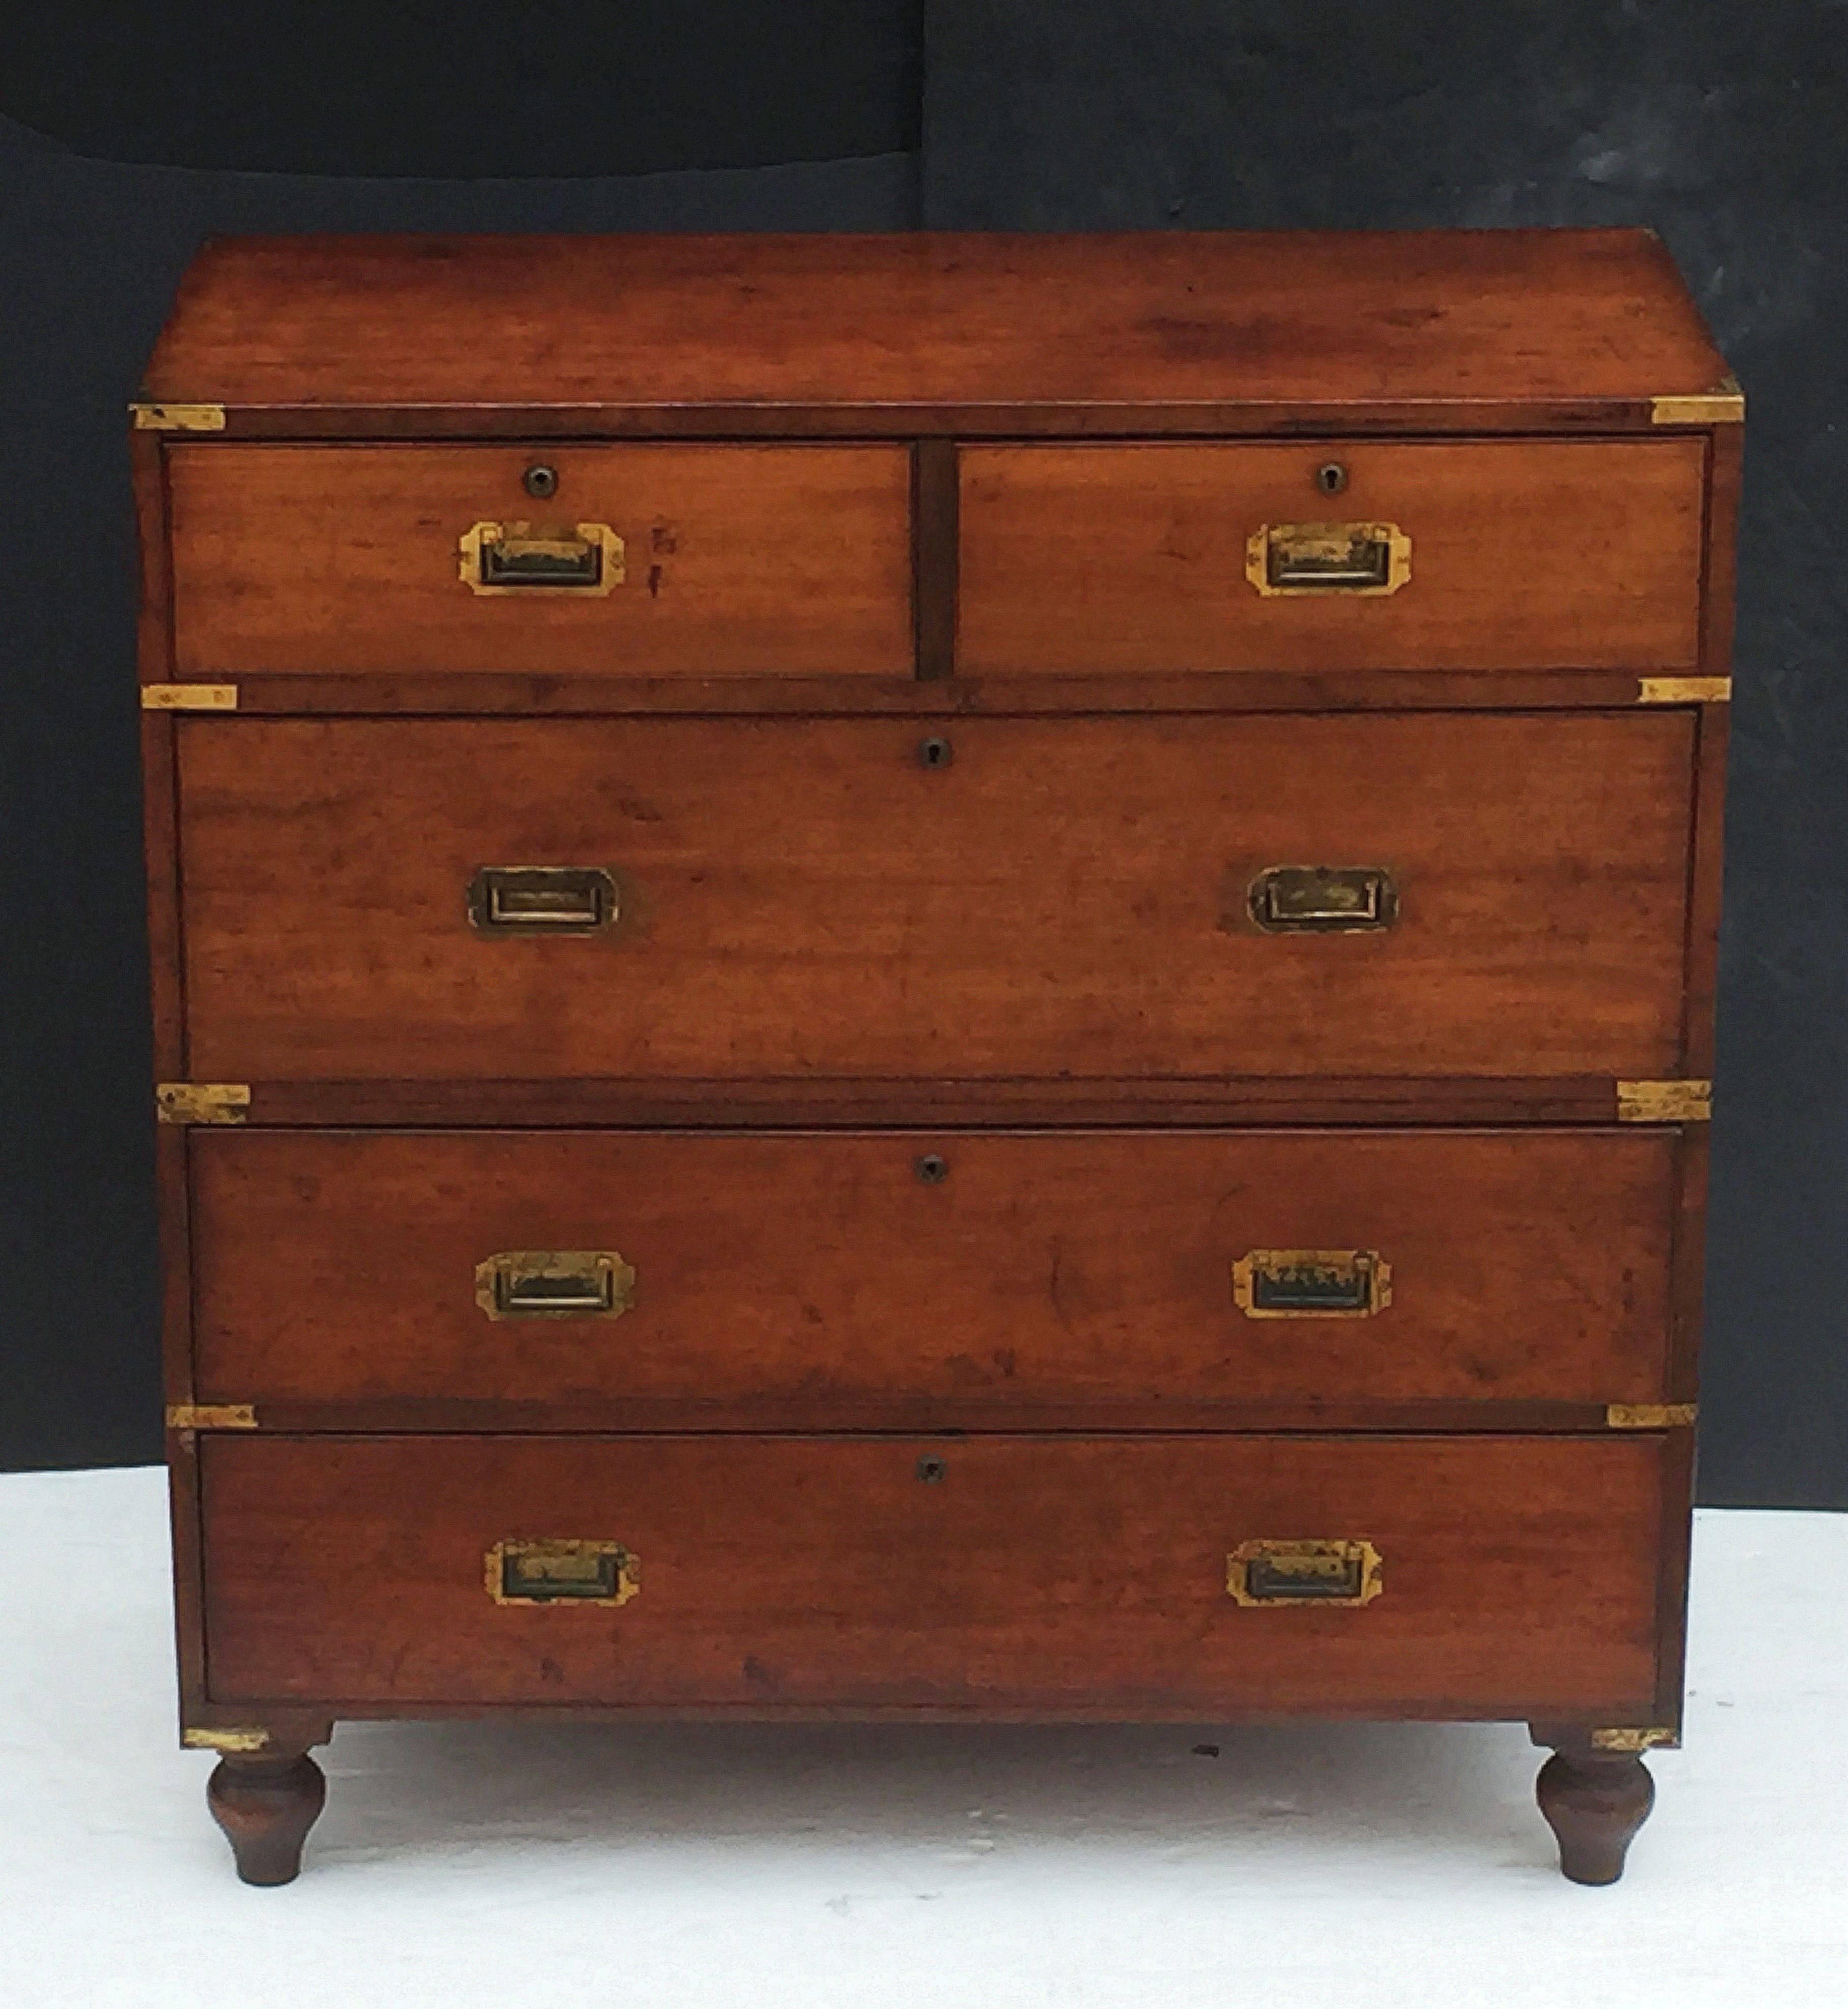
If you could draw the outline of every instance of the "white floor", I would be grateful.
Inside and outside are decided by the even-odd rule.
[[[241,1887],[202,1802],[210,1757],[175,1749],[162,1476],[143,1470],[0,1477],[0,2002],[8,2009],[1009,2009],[1015,2004],[1343,2009],[1836,2009],[1848,1993],[1848,1515],[1707,1512],[1697,1531],[1687,1748],[1653,1758],[1659,1799],[1621,1886],[1588,1891],[1561,1880],[1531,1793],[1538,1758],[1518,1726],[1353,1726],[1283,1730],[344,1725],[323,1754],[331,1791],[299,1883],[278,1891]]]

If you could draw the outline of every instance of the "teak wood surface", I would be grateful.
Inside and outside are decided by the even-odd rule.
[[[1153,1430],[1194,1405],[1545,1402],[1582,1407],[1667,1401],[1669,1257],[1680,1182],[1676,1132],[1597,1132],[727,1135],[195,1132],[191,1141],[197,1400],[257,1405],[439,1403],[479,1423],[505,1403],[652,1422],[663,1405],[701,1412],[711,1428],[758,1429],[799,1412],[812,1429],[849,1428],[896,1393],[970,1427],[1008,1428],[1023,1408],[1125,1416]],[[475,1299],[476,1266],[503,1251],[612,1251],[635,1270],[634,1303],[620,1315],[491,1320]],[[1254,1250],[1368,1250],[1389,1265],[1391,1302],[1366,1316],[1250,1316],[1235,1303],[1233,1264]]]
[[[910,675],[913,662],[910,455],[897,446],[657,445],[508,447],[176,446],[171,456],[176,669],[180,677],[206,680],[250,668],[296,674],[528,670],[551,677],[594,672],[701,677],[744,672],[872,678]],[[569,534],[580,521],[607,525],[624,541],[623,580],[606,593],[555,588],[481,595],[460,577],[459,540],[478,523],[529,525],[529,535]],[[541,502],[526,494],[522,479],[535,466],[551,470],[556,492]]]
[[[1725,389],[1725,367],[1654,238],[1609,231],[1020,238],[275,239],[211,245],[190,271],[144,395],[224,407],[222,431],[134,434],[144,684],[232,683],[235,711],[144,717],[157,1078],[248,1082],[251,1128],[159,1133],[168,1401],[257,1402],[255,1433],[170,1433],[183,1720],[304,1751],[341,1715],[544,1712],[1192,1718],[1303,1713],[1527,1717],[1578,1752],[1593,1725],[1680,1721],[1693,1431],[1606,1430],[1604,1404],[1696,1400],[1707,1126],[1615,1129],[1616,1079],[1711,1075],[1726,705],[1640,703],[1645,677],[1728,675],[1740,427],[1655,406]],[[456,538],[475,520],[612,523],[630,576],[607,600],[477,598],[456,577]],[[1413,537],[1412,583],[1386,597],[1262,599],[1243,576],[1258,522],[1392,520]],[[473,1302],[472,1266],[499,1247],[613,1245],[640,1268],[636,1306],[613,1322],[490,1324]],[[1224,1594],[1225,1549],[1263,1535],[1364,1534],[1385,1550],[1388,1593],[1360,1611],[1243,1611]],[[1250,1245],[1378,1246],[1395,1269],[1392,1307],[1359,1320],[1248,1321],[1229,1304],[1226,1270]],[[481,864],[612,866],[623,922],[607,939],[491,941],[470,929],[462,895]],[[643,1593],[618,1610],[501,1607],[483,1589],[483,1550],[516,1534],[612,1536],[637,1547]],[[1403,905],[1384,935],[1263,937],[1243,917],[1249,874],[1273,863],[1389,866]],[[562,480],[544,502],[520,479],[542,460]]]
[[[1694,733],[1686,713],[956,721],[946,766],[922,764],[919,728],[901,721],[183,721],[179,759],[190,1068],[204,1080],[535,1078],[1581,1075],[1650,1078],[1673,1072],[1681,1041]],[[491,939],[470,925],[464,896],[477,870],[491,864],[604,866],[619,884],[622,918],[594,937]],[[1261,934],[1246,911],[1250,883],[1270,866],[1316,863],[1389,869],[1399,892],[1397,922],[1374,934]]]
[[[654,1437],[211,1439],[203,1447],[211,1692],[218,1702],[533,1703],[1077,1709],[1172,1717],[1289,1703],[1312,1713],[1616,1713],[1630,1721],[1654,1701],[1662,1439],[1241,1437],[886,1438]],[[1360,1607],[1244,1608],[1227,1593],[1227,1554],[1249,1539],[1370,1540],[1382,1557],[1383,1594]],[[639,1592],[620,1607],[501,1605],[484,1588],[484,1555],[504,1538],[615,1540],[635,1556]],[[920,1477],[920,1458],[941,1460],[941,1477]]]
[[[1465,431],[1651,425],[1654,397],[1712,392],[1726,372],[1664,246],[1647,231],[1487,230],[1395,232],[556,237],[292,237],[211,243],[190,268],[144,384],[151,400],[221,402],[238,432],[435,434],[558,430],[963,433],[1287,430],[1320,427]]]
[[[967,675],[1204,670],[1342,671],[1416,664],[1428,670],[1690,668],[1698,658],[1704,452],[1697,439],[1539,441],[970,446],[962,454],[959,670]],[[1410,540],[1410,580],[1391,595],[1261,595],[1247,577],[1247,540],[1267,525],[1327,522],[1392,523]],[[1329,494],[1317,482],[1321,469],[1338,469],[1345,487]]]

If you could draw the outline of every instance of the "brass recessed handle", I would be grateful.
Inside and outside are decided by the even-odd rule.
[[[1377,1252],[1368,1250],[1264,1249],[1250,1251],[1233,1265],[1235,1303],[1248,1317],[1265,1318],[1367,1316],[1384,1309],[1392,1302],[1391,1267]]]
[[[1399,892],[1391,870],[1378,866],[1275,866],[1257,873],[1247,888],[1247,909],[1257,927],[1270,933],[1346,933],[1380,930],[1391,927],[1398,916]]]
[[[1353,597],[1392,595],[1407,583],[1411,576],[1411,540],[1396,523],[1370,522],[1289,523],[1261,526],[1247,540],[1247,576],[1255,589],[1265,597],[1337,594]]]
[[[633,1306],[637,1277],[634,1268],[614,1251],[523,1250],[498,1253],[483,1261],[474,1271],[475,1301],[491,1320],[616,1317]]]
[[[498,934],[589,934],[610,927],[620,917],[620,904],[614,874],[601,867],[497,866],[481,867],[472,877],[467,891],[467,909],[471,923],[481,932]]]
[[[502,1604],[572,1604],[607,1607],[622,1605],[639,1593],[639,1561],[631,1550],[613,1541],[571,1539],[539,1540],[505,1540],[494,1543],[484,1557],[485,1587],[495,1602]]]
[[[471,526],[459,539],[459,578],[477,595],[565,592],[582,596],[608,594],[626,578],[624,542],[608,525],[589,522],[557,527],[539,526],[526,521],[505,523],[482,520]]]
[[[1382,1557],[1371,1543],[1363,1540],[1247,1540],[1227,1555],[1227,1590],[1236,1603],[1244,1607],[1358,1607],[1370,1602],[1383,1593]]]

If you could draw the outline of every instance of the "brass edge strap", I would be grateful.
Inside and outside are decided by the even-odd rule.
[[[151,684],[140,686],[140,703],[143,710],[218,711],[236,710],[238,703],[238,686],[229,684]]]
[[[1605,1752],[1635,1753],[1656,1748],[1680,1748],[1680,1734],[1671,1727],[1596,1728],[1591,1732],[1589,1741],[1594,1749]]]
[[[1651,399],[1651,417],[1654,424],[1697,426],[1742,423],[1745,415],[1744,397],[1736,377],[1729,375],[1711,392],[1697,395],[1658,395]]]
[[[251,1100],[251,1090],[248,1084],[165,1082],[157,1084],[155,1093],[158,1121],[169,1125],[239,1125],[245,1121]]]
[[[271,1741],[268,1731],[254,1728],[208,1728],[188,1726],[182,1730],[182,1742],[183,1748],[211,1750],[222,1752],[255,1752],[268,1749]]]
[[[1693,677],[1648,678],[1640,679],[1637,702],[1646,704],[1686,704],[1729,703],[1732,695],[1733,679],[1729,677]]]
[[[1618,1118],[1619,1121],[1662,1124],[1678,1124],[1710,1121],[1711,1114],[1712,1086],[1710,1079],[1658,1081],[1617,1081],[1615,1084]]]
[[[165,1413],[168,1428],[174,1430],[254,1430],[259,1427],[253,1405],[200,1405],[181,1404],[169,1405]]]
[[[197,433],[223,431],[226,424],[225,407],[220,402],[160,402],[134,401],[129,407],[134,430]]]
[[[1606,1426],[1611,1429],[1655,1430],[1694,1426],[1697,1417],[1697,1405],[1692,1403],[1666,1405],[1606,1405]]]

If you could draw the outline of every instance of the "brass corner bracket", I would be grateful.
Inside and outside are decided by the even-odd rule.
[[[198,433],[224,431],[226,423],[225,407],[220,402],[159,402],[134,401],[129,406],[133,430]]]
[[[1743,395],[1736,377],[1729,374],[1711,392],[1693,395],[1659,395],[1651,399],[1651,423],[1658,425],[1698,426],[1742,423],[1745,415]]]
[[[1639,1753],[1655,1748],[1679,1748],[1681,1741],[1679,1731],[1672,1727],[1596,1728],[1591,1731],[1589,1741],[1593,1749],[1611,1752]]]
[[[191,710],[211,711],[236,710],[238,702],[238,686],[229,684],[156,684],[140,686],[140,707],[146,710]]]
[[[1730,703],[1733,682],[1730,677],[1694,677],[1648,678],[1640,679],[1637,702],[1646,704],[1686,704]]]
[[[176,1125],[229,1125],[244,1122],[251,1100],[251,1090],[248,1085],[232,1083],[161,1082],[156,1086],[157,1115],[160,1123]]]
[[[1665,1405],[1607,1404],[1605,1414],[1606,1426],[1613,1429],[1651,1430],[1694,1426],[1697,1417],[1697,1405],[1692,1403]]]
[[[1711,1114],[1712,1084],[1708,1079],[1659,1081],[1619,1081],[1615,1084],[1619,1121],[1661,1124],[1677,1124],[1710,1121]]]
[[[248,1404],[219,1405],[179,1404],[168,1405],[166,1412],[167,1427],[176,1430],[254,1430],[258,1427],[254,1406]]]

